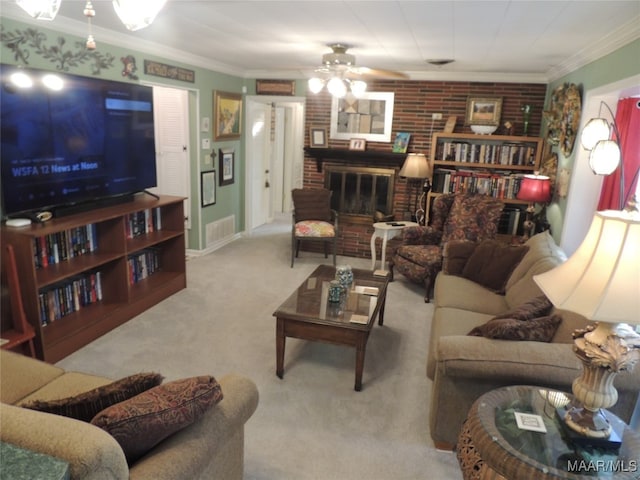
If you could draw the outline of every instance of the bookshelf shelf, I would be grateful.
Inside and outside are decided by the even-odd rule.
[[[491,195],[504,201],[507,206],[501,220],[500,233],[507,234],[515,234],[518,219],[514,228],[514,217],[519,217],[527,203],[516,198],[520,180],[526,174],[535,172],[540,168],[543,146],[543,138],[494,135],[485,135],[437,132],[433,134],[430,159],[432,175],[432,189],[426,197],[426,211],[428,216],[434,199],[444,193],[477,193]]]
[[[186,286],[183,198],[162,196],[158,199],[139,194],[132,202],[106,207],[20,228],[1,227],[2,245],[11,244],[14,250],[26,316],[36,332],[35,344],[38,357],[49,362],[55,362],[123,323]],[[131,284],[132,272],[132,258],[137,259],[136,269],[137,283]],[[153,268],[144,261],[154,261]]]

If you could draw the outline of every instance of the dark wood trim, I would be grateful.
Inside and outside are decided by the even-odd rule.
[[[367,150],[365,151],[359,151],[336,148],[313,148],[305,147],[304,150],[307,155],[315,159],[318,173],[322,171],[322,164],[324,160],[336,160],[348,163],[351,161],[358,161],[367,163],[369,165],[389,165],[401,167],[407,155],[407,154]]]

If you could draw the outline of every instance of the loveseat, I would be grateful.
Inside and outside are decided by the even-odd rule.
[[[526,253],[512,270],[504,286],[504,292],[497,293],[464,276],[450,274],[448,266],[452,261],[450,249],[445,249],[443,269],[436,278],[434,292],[434,314],[431,327],[427,364],[427,377],[433,381],[429,416],[431,436],[437,449],[450,449],[454,447],[467,413],[474,401],[484,393],[500,387],[519,384],[536,385],[571,392],[572,381],[579,376],[582,366],[572,350],[572,332],[578,328],[583,328],[589,323],[585,318],[570,312],[553,310],[549,313],[560,315],[562,319],[550,342],[506,340],[467,335],[475,328],[485,324],[494,317],[524,305],[542,295],[532,276],[551,269],[565,260],[566,256],[547,231],[533,236],[525,243]],[[621,373],[614,379],[619,395],[618,403],[610,409],[626,422],[630,420],[640,388],[640,367],[630,373]]]
[[[71,479],[155,479],[241,479],[243,475],[244,425],[256,409],[258,402],[258,392],[255,384],[249,379],[236,374],[230,374],[219,378],[223,399],[205,411],[197,421],[164,440],[130,466],[119,444],[109,433],[90,423],[54,414],[21,407],[35,400],[45,401],[69,397],[111,383],[110,379],[77,372],[67,372],[60,368],[10,351],[0,350],[0,439],[4,442],[26,449],[59,458],[69,463]]]

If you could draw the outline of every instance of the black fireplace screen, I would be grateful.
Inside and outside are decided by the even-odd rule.
[[[331,203],[332,207],[342,215],[353,216],[355,221],[359,216],[367,222],[371,221],[376,210],[384,215],[393,213],[393,190],[395,175],[395,171],[391,169],[360,167],[341,167],[325,165],[325,187],[333,191]]]

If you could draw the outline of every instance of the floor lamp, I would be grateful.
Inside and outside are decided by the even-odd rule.
[[[595,328],[575,332],[574,351],[583,364],[583,373],[573,381],[572,389],[576,402],[564,415],[564,421],[568,428],[587,439],[608,439],[612,434],[612,428],[601,410],[615,405],[618,397],[613,381],[618,372],[631,371],[640,358],[640,337],[630,325],[640,325],[640,213],[636,210],[612,210],[596,212],[590,228],[583,242],[568,260],[550,271],[534,276],[534,280],[556,308],[574,312],[597,322]]]
[[[400,177],[408,178],[410,182],[414,184],[413,188],[414,192],[413,212],[414,212],[413,216],[418,223],[422,223],[419,218],[420,213],[424,221],[424,209],[422,203],[418,206],[418,191],[422,182],[430,177],[430,166],[424,154],[418,153],[409,153],[406,158],[404,163],[399,173]]]

